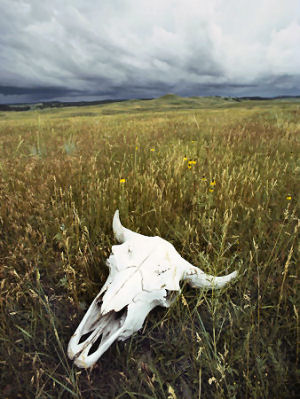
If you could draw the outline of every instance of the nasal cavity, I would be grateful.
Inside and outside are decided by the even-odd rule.
[[[79,341],[78,344],[80,344],[87,340],[89,337],[94,331],[94,330],[89,331],[91,332],[86,333],[81,336]]]
[[[102,293],[100,297],[99,295],[99,298],[98,298],[96,303],[98,307],[101,307],[102,306],[104,293]]]
[[[96,341],[93,344],[89,350],[88,355],[88,356],[92,354],[98,350],[96,349],[98,349],[102,339],[102,334],[100,334]]]

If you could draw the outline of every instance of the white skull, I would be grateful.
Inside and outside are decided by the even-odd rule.
[[[177,252],[172,244],[159,237],[148,237],[131,231],[121,225],[118,209],[113,216],[113,230],[116,238],[121,244],[112,247],[112,252],[107,262],[109,269],[109,275],[102,289],[92,303],[71,339],[68,346],[68,355],[78,367],[87,368],[92,366],[112,344],[116,340],[125,340],[135,332],[142,328],[145,318],[154,307],[159,306],[169,307],[174,298],[169,292],[180,293],[179,281],[185,280],[194,288],[220,288],[238,275],[236,271],[226,276],[220,277],[214,277],[205,273],[182,258]]]

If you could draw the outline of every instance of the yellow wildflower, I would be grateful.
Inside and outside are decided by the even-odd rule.
[[[285,199],[290,201],[292,198],[293,197],[289,194],[285,197],[287,198]]]
[[[183,159],[184,161],[188,161],[187,160],[186,154]]]
[[[191,160],[187,163],[190,165],[194,165],[198,162]]]
[[[138,150],[138,146],[137,147],[136,145],[135,150]]]
[[[217,381],[215,377],[210,377],[212,378],[209,378],[208,382],[211,386],[212,383],[216,383],[216,381]]]
[[[125,178],[121,178],[120,181],[121,184],[123,184],[127,181],[126,180]]]
[[[156,150],[153,148],[151,148],[150,151],[153,152]]]
[[[204,176],[200,179],[205,182],[207,181],[207,180],[205,176],[203,175]]]
[[[184,306],[188,306],[188,304],[183,294],[182,293],[181,298],[182,302]]]
[[[168,384],[168,399],[177,399],[177,397],[174,390],[172,386]]]
[[[214,179],[210,182],[210,186],[215,186],[216,184],[215,179]]]
[[[211,192],[214,192],[214,190],[215,189],[211,188],[210,187],[209,192],[213,193]]]

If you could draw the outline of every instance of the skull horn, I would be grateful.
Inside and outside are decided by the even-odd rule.
[[[137,238],[138,237],[144,237],[140,234],[132,231],[124,227],[121,223],[119,216],[119,210],[116,210],[113,219],[113,225],[112,223],[113,230],[115,237],[119,243],[123,243],[126,241]]]
[[[78,367],[88,368],[92,366],[112,344],[115,340],[125,340],[142,327],[145,319],[151,310],[157,306],[169,307],[174,299],[170,292],[180,293],[180,281],[185,280],[194,288],[221,288],[236,276],[237,272],[221,277],[215,277],[205,273],[182,258],[171,243],[159,237],[149,237],[133,232],[122,225],[119,218],[119,210],[114,213],[113,224],[113,230],[117,239],[121,244],[112,247],[112,252],[107,262],[109,269],[109,275],[103,287],[92,303],[69,342],[68,349],[68,355]]]

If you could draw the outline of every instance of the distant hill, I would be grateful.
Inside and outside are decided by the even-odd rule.
[[[136,104],[140,110],[155,108],[161,106],[173,108],[175,107],[192,108],[207,106],[221,106],[229,103],[233,103],[245,101],[257,101],[290,100],[300,99],[300,96],[279,96],[270,98],[257,96],[249,97],[226,97],[218,96],[202,97],[200,96],[184,97],[174,94],[166,94],[158,98],[126,99],[110,99],[98,101],[82,101],[66,102],[54,101],[34,103],[0,104],[0,111],[20,111],[39,110],[48,108],[81,107],[95,105],[102,105],[125,102],[128,104]],[[147,101],[147,105],[143,102]]]
[[[123,101],[127,101],[127,99],[116,99],[112,100],[108,98],[107,100],[95,101],[89,101],[69,102],[51,101],[47,102],[29,103],[4,104],[0,104],[0,111],[23,111],[39,109],[51,108],[55,108],[81,106],[97,105],[113,103],[121,102]]]

